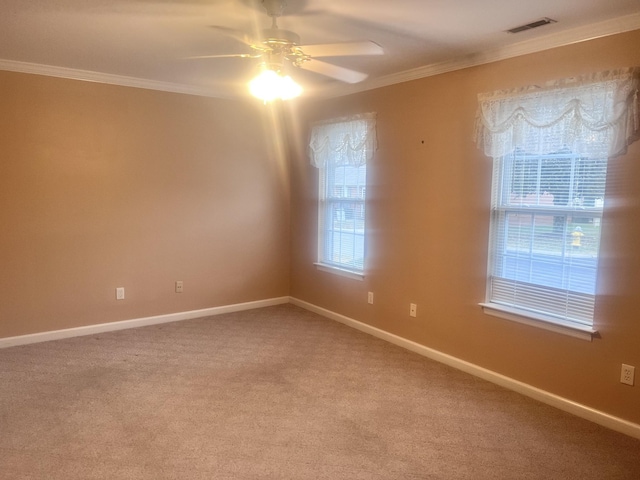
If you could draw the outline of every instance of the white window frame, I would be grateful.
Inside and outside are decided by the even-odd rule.
[[[319,169],[318,235],[318,260],[316,265],[324,271],[340,274],[351,278],[360,279],[364,278],[364,263],[366,255],[366,164],[357,167],[353,166],[339,166],[328,162],[324,167]],[[351,169],[357,180],[354,186],[358,191],[355,196],[349,196],[349,192],[345,192],[341,195],[332,194],[331,189],[335,186],[331,179],[335,179],[337,169]],[[343,261],[335,257],[341,254],[327,244],[336,244],[335,235],[351,237],[351,251],[345,252],[343,258],[352,258],[352,261]],[[353,225],[351,230],[341,230],[341,223],[347,221],[343,218],[339,219],[332,218],[336,212],[341,212],[345,215],[346,209],[351,209],[351,218]],[[358,260],[359,251],[363,254],[361,263],[353,263]],[[342,242],[338,242],[339,248],[343,248]],[[364,169],[364,174],[358,170]],[[341,187],[347,188],[346,184]],[[362,228],[357,228],[360,224]],[[346,176],[346,172],[342,175]],[[364,180],[361,184],[360,180]]]
[[[568,229],[568,219],[589,218],[602,229],[604,195],[592,206],[577,205],[571,201],[564,205],[512,204],[509,198],[514,157],[516,153],[494,160],[488,275],[486,301],[481,304],[486,313],[504,318],[590,340],[597,331],[593,327],[593,315],[595,304],[595,286],[593,293],[571,290],[563,277],[562,285],[557,288],[534,281],[531,285],[521,282],[514,282],[504,266],[511,255],[507,251],[508,215],[530,216],[533,222],[536,215],[542,216],[565,217],[561,238],[569,240],[571,233]],[[543,160],[557,158],[568,159],[571,163],[567,189],[567,199],[573,199],[576,195],[573,189],[578,162],[605,162],[606,170],[606,159],[585,159],[578,155],[565,152],[556,154],[525,155],[530,159],[537,162],[539,171]],[[573,261],[572,254],[565,246],[556,261],[563,274]],[[529,252],[518,251],[517,256],[533,263],[534,252],[532,245]],[[596,270],[594,283],[597,279],[597,258],[599,254],[599,237],[598,233],[595,261]],[[536,177],[535,195],[540,193],[540,170]],[[520,300],[514,304],[511,299],[518,291]],[[566,318],[567,308],[571,313],[570,318]],[[544,305],[538,300],[544,295]],[[534,298],[528,303],[527,298]]]

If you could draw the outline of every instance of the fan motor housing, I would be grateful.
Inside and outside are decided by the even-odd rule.
[[[272,28],[268,29],[263,29],[261,42],[268,45],[298,45],[300,42],[300,37],[294,32],[277,28]]]

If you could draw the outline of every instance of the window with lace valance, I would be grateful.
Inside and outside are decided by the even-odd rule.
[[[486,312],[590,338],[594,331],[594,311],[602,214],[605,203],[606,168],[608,159],[625,153],[628,145],[639,138],[640,130],[640,68],[628,68],[558,81],[544,85],[479,95],[476,135],[477,144],[494,162],[488,294],[483,306]]]
[[[309,146],[309,155],[312,164],[319,169],[318,236],[318,260],[316,264],[320,269],[360,279],[364,273],[365,252],[366,164],[373,156],[376,146],[376,113],[368,113],[353,116],[348,118],[334,119],[314,124],[311,131]]]

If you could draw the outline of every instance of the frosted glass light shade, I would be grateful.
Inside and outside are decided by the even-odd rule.
[[[266,102],[272,101],[276,99],[280,99],[285,100],[297,97],[302,93],[302,88],[288,76],[283,76],[272,70],[264,69],[259,75],[249,82],[249,89],[252,95]]]

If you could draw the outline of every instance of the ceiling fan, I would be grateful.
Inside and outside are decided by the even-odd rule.
[[[381,46],[372,41],[364,41],[310,45],[300,45],[300,37],[295,32],[279,28],[277,24],[277,18],[282,16],[286,2],[282,0],[260,0],[267,14],[272,20],[271,28],[264,29],[254,38],[238,30],[217,26],[212,27],[242,42],[249,46],[253,51],[249,53],[198,56],[188,58],[222,58],[235,57],[260,59],[262,68],[277,73],[281,73],[287,64],[348,83],[356,83],[367,79],[367,74],[322,61],[316,59],[320,57],[354,56],[365,55],[382,55],[384,52]]]

